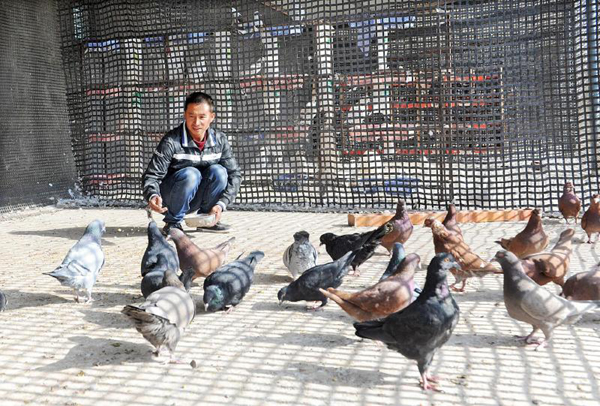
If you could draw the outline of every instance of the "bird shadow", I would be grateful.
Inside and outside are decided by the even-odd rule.
[[[109,328],[122,329],[131,327],[131,323],[121,314],[117,314],[112,312],[108,312],[98,311],[87,309],[79,309],[78,311],[83,315],[83,319],[88,322],[95,324],[105,328]]]
[[[59,296],[45,293],[22,292],[18,290],[5,290],[3,291],[8,299],[7,310],[15,310],[23,308],[43,306],[52,304],[67,303],[72,301]]]
[[[293,281],[292,277],[288,275],[271,274],[259,273],[255,273],[253,280],[253,285],[269,285],[282,284],[288,285]]]
[[[147,344],[140,344],[120,341],[112,339],[98,338],[92,338],[88,336],[75,336],[68,339],[76,344],[63,358],[53,363],[35,369],[41,371],[55,372],[73,368],[80,369],[91,368],[95,366],[110,365],[119,365],[125,362],[145,363],[153,360],[153,358],[150,352],[152,348]]]
[[[322,385],[325,381],[329,385],[336,386],[369,387],[382,384],[386,377],[393,378],[397,376],[383,373],[374,369],[365,370],[354,368],[327,367],[320,364],[315,364],[307,362],[294,362],[286,365],[284,369],[273,370],[269,369],[257,368],[253,370],[253,374],[275,375],[277,377],[288,376],[297,381]]]
[[[107,307],[111,307],[117,305],[122,305],[124,306],[128,304],[141,302],[145,301],[141,293],[137,294],[126,293],[106,292],[94,292],[92,296],[94,300],[91,304],[92,308]]]
[[[510,335],[477,334],[457,334],[453,334],[451,343],[454,345],[462,345],[474,348],[489,348],[493,346],[512,347],[524,347],[525,345],[523,341],[514,336]]]
[[[331,320],[339,320],[348,317],[338,312],[332,312],[327,310],[327,306],[315,311],[306,308],[306,305],[300,304],[303,302],[297,302],[293,303],[289,302],[285,302],[280,306],[276,300],[272,302],[260,302],[252,305],[252,311],[265,311],[274,312],[287,311],[314,315],[315,317],[319,317]]]
[[[358,341],[343,336],[332,334],[325,334],[302,332],[297,333],[291,333],[279,334],[275,337],[271,336],[247,337],[247,341],[258,342],[271,343],[280,345],[283,341],[287,345],[296,345],[302,347],[317,347],[330,348],[347,346],[356,344]]]

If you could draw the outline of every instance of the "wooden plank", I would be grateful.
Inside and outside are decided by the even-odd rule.
[[[474,223],[491,222],[524,221],[530,217],[532,209],[518,209],[514,210],[485,210],[459,211],[457,214],[457,221],[461,223],[476,222]],[[350,213],[348,216],[348,225],[356,227],[374,227],[379,226],[390,220],[394,214],[384,214],[380,213],[366,214],[354,214]],[[445,218],[447,211],[441,212],[410,212],[409,216],[413,225],[422,225],[426,218],[432,217],[441,221]]]

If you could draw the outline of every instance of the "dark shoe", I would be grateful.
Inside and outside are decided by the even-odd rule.
[[[231,227],[228,225],[224,224],[220,222],[217,222],[214,226],[210,227],[198,227],[197,230],[200,231],[206,232],[221,233],[228,233]]]
[[[164,236],[168,236],[169,232],[170,229],[175,228],[179,229],[179,230],[183,231],[183,229],[180,223],[166,223],[162,230],[162,233]]]

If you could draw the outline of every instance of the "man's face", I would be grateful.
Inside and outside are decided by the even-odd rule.
[[[215,113],[210,111],[210,106],[206,103],[193,104],[193,103],[188,105],[185,111],[184,116],[187,125],[187,129],[195,141],[202,141],[205,133],[215,118]]]

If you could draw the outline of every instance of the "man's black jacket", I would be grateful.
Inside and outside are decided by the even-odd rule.
[[[221,164],[228,172],[228,185],[219,200],[226,208],[232,202],[239,190],[241,181],[241,172],[232,152],[231,147],[224,133],[209,127],[208,138],[202,152],[185,130],[184,123],[170,131],[161,139],[143,175],[143,195],[147,202],[153,194],[161,195],[159,184],[164,178],[180,169],[191,166],[202,169],[214,164]]]

